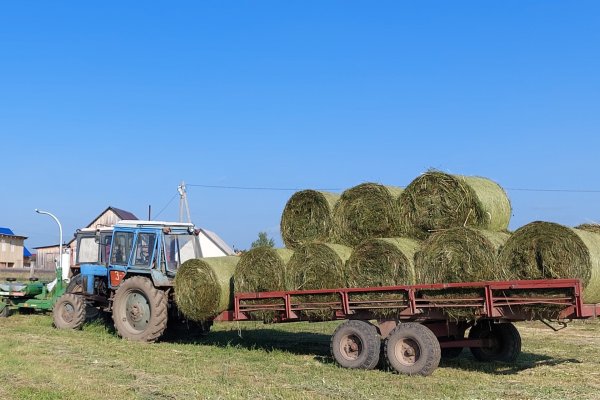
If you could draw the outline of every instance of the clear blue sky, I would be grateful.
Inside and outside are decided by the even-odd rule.
[[[430,167],[453,173],[488,176],[507,188],[600,190],[600,3],[596,1],[375,1],[102,2],[24,1],[4,2],[0,7],[0,137],[3,171],[0,187],[0,224],[28,237],[28,247],[57,243],[57,228],[50,218],[34,214],[34,207],[53,211],[63,222],[67,238],[110,204],[145,217],[149,203],[157,213],[172,198],[181,179],[191,184],[315,188],[346,188],[367,180],[403,186]],[[218,232],[229,244],[245,249],[262,229],[278,238],[279,216],[291,191],[246,191],[189,187],[189,196],[194,223]],[[600,220],[600,193],[527,192],[508,190],[514,209],[511,229],[540,218],[570,225]],[[160,216],[161,220],[178,218],[177,199]]]

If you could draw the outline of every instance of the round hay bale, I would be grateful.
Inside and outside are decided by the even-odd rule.
[[[293,251],[288,249],[276,249],[265,246],[250,249],[241,256],[233,277],[234,287],[235,293],[252,292],[279,291],[286,289],[285,280],[285,270],[286,266],[293,254]]]
[[[174,281],[175,291],[175,298],[178,309],[190,320],[201,321],[213,318],[223,311],[231,309],[233,296],[232,283],[232,277],[240,257],[234,256],[209,258],[193,259],[184,262],[178,270]]]
[[[419,247],[419,242],[406,238],[372,238],[364,241],[355,248],[346,264],[348,287],[368,287],[410,285],[415,284],[415,274],[413,260],[415,254]]]
[[[578,229],[595,233],[599,233],[600,235],[600,224],[590,223],[583,223],[585,224],[581,224],[575,227],[575,229]]]
[[[345,264],[352,252],[351,248],[342,245],[319,243],[309,243],[298,248],[288,263],[287,270],[289,285],[295,290],[323,289],[346,287]],[[326,305],[322,306],[312,305],[315,309],[303,311],[299,313],[302,317],[313,320],[326,320],[330,318],[333,312],[332,308]],[[313,303],[339,302],[339,295],[334,294],[330,295],[315,295],[292,298],[292,302]]]
[[[291,249],[295,249],[303,244],[313,241],[333,241],[334,235],[333,211],[335,204],[339,198],[339,195],[333,193],[311,190],[305,190],[296,193],[289,199],[284,208],[281,219],[280,226],[282,238],[286,246]]]
[[[416,178],[408,185],[399,198],[400,218],[403,230],[419,238],[425,238],[434,231],[461,226],[466,226],[495,231],[506,231],[511,215],[511,208],[509,200],[504,190],[496,183],[486,178],[452,175],[436,171],[429,171]]]
[[[403,190],[397,187],[385,186],[374,183],[362,183],[343,192],[334,209],[334,219],[337,237],[340,243],[350,246],[355,246],[365,239],[374,238],[397,237],[400,233],[400,225],[398,199]]]
[[[583,298],[585,302],[596,303],[600,302],[600,234],[584,230],[571,228],[554,223],[537,221],[519,228],[510,238],[500,252],[500,261],[506,269],[510,271],[513,279],[546,279],[569,278],[581,279],[584,286]]]
[[[508,275],[503,271],[498,262],[498,253],[500,248],[509,238],[508,234],[500,232],[487,231],[464,227],[457,227],[433,233],[422,245],[420,250],[415,254],[415,263],[416,281],[421,284],[436,283],[485,281],[506,279]]]
[[[346,287],[345,264],[352,252],[351,248],[342,245],[325,243],[310,243],[302,246],[295,251],[288,264],[287,269],[289,283],[293,290],[321,289]]]

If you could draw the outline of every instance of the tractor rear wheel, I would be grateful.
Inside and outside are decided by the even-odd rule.
[[[349,320],[338,326],[333,335],[331,341],[331,352],[338,364],[345,368],[372,369],[376,367],[380,359],[381,340],[379,335],[375,326],[367,322],[358,320]]]
[[[78,295],[70,293],[65,293],[57,300],[53,307],[53,322],[55,327],[59,329],[75,329],[73,330],[81,329],[85,321],[86,315],[86,305],[84,299]]]
[[[136,341],[153,342],[160,338],[167,327],[168,315],[168,303],[166,293],[154,287],[153,283],[147,278],[140,276],[135,276],[124,281],[115,292],[112,311],[114,324],[119,335],[123,338]]]
[[[403,374],[428,376],[436,369],[439,364],[441,356],[441,349],[437,338],[433,332],[427,327],[418,323],[409,322],[399,324],[389,335],[385,342],[385,353],[389,366],[397,372]]]
[[[489,361],[514,362],[521,351],[521,338],[519,333],[515,326],[510,323],[503,323],[495,324],[488,321],[483,321],[472,327],[469,333],[469,339],[492,339],[493,345],[486,347],[474,347],[470,348],[472,355],[479,361]]]

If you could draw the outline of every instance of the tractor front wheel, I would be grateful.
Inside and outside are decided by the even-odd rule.
[[[78,295],[70,293],[65,293],[57,300],[53,307],[53,322],[55,327],[59,329],[75,329],[73,330],[81,329],[86,319],[86,304],[83,298]]]
[[[167,297],[165,292],[155,288],[152,282],[147,278],[140,276],[135,276],[124,281],[119,287],[115,293],[113,304],[113,321],[118,334],[123,338],[136,341],[153,342],[161,337],[167,326],[168,316]]]

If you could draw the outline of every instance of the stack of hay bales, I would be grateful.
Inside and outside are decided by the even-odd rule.
[[[349,287],[371,287],[436,283],[549,278],[581,278],[585,285],[584,300],[588,302],[600,302],[600,225],[585,224],[573,229],[554,224],[538,222],[527,225],[510,235],[507,228],[512,214],[510,202],[504,190],[495,182],[487,178],[453,175],[436,171],[429,171],[414,179],[405,189],[373,183],[364,183],[346,190],[341,195],[313,190],[304,190],[293,194],[286,204],[281,217],[281,235],[287,249],[255,248],[239,257],[224,257],[221,261],[206,259],[185,263],[176,276],[176,298],[180,309],[191,319],[210,319],[229,306],[233,293]],[[326,319],[332,310],[326,309],[306,311],[303,315]],[[323,302],[335,301],[334,296],[312,296],[302,301]]]

